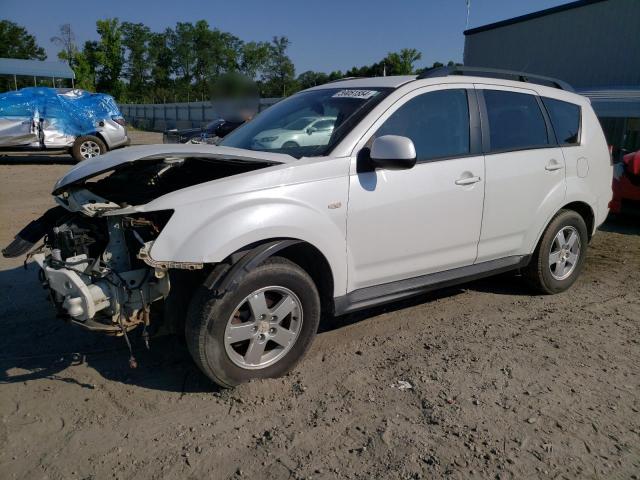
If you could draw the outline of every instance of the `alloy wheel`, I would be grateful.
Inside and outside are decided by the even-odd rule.
[[[581,247],[579,234],[577,229],[572,226],[565,226],[557,233],[552,242],[549,254],[549,267],[553,278],[560,281],[569,277],[575,269],[579,260]]]
[[[294,345],[301,331],[303,319],[301,302],[297,295],[290,290],[280,286],[270,286],[254,291],[240,302],[229,319],[225,328],[224,339],[225,350],[230,360],[239,367],[246,369],[261,369],[273,364],[285,356]]]
[[[95,157],[101,155],[101,150],[99,145],[95,142],[91,140],[88,140],[81,143],[80,148],[80,153],[83,158],[87,159]]]

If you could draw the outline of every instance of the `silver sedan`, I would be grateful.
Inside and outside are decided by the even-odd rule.
[[[328,144],[334,128],[336,117],[301,117],[291,122],[280,128],[262,131],[254,137],[254,144],[264,149],[273,150],[279,149],[294,148],[304,146],[320,146]]]

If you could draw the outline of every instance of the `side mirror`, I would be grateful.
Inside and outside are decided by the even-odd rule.
[[[318,130],[314,127],[310,127],[306,129],[306,133],[309,135],[310,135]]]
[[[415,165],[417,157],[415,147],[411,139],[402,136],[392,135],[384,135],[375,139],[371,147],[370,156],[371,162],[375,168],[392,169],[410,169]]]

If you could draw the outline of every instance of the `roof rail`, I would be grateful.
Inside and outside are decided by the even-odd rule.
[[[549,86],[574,93],[573,87],[567,83],[558,79],[532,74],[507,70],[479,67],[457,66],[446,66],[425,71],[418,76],[417,79],[444,77],[452,75],[466,75],[484,77],[500,78]]]

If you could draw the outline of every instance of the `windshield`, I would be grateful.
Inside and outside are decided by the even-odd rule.
[[[385,88],[368,88],[330,88],[301,92],[277,103],[260,114],[253,119],[224,138],[219,145],[253,150],[286,153],[298,158],[305,156],[324,156],[376,105],[393,89]]]

